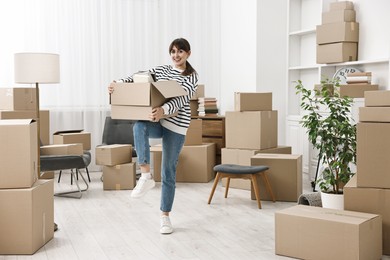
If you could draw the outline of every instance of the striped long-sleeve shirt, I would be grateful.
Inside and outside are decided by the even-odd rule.
[[[180,134],[185,135],[189,126],[191,119],[190,100],[196,91],[197,87],[198,77],[197,73],[195,72],[187,76],[181,75],[182,71],[177,69],[170,65],[163,65],[148,70],[155,75],[156,81],[163,80],[174,80],[179,83],[188,94],[188,95],[176,97],[169,99],[166,103],[162,105],[165,114],[172,114],[178,112],[178,116],[169,117],[161,119],[160,122],[162,126],[172,131]],[[134,82],[131,76],[120,80],[126,82]]]

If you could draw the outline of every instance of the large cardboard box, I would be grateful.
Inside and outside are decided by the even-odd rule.
[[[49,110],[40,110],[40,138],[43,145],[51,144],[50,143],[50,115]],[[36,111],[34,110],[0,110],[0,119],[36,119]]]
[[[358,259],[363,260],[381,259],[382,255],[382,218],[378,215],[351,211],[347,211],[300,205],[298,205],[276,212],[275,215],[275,250],[276,254],[302,259],[311,259],[326,260],[333,259],[354,260]]]
[[[6,120],[0,120],[0,170],[0,189],[7,188],[30,188],[36,180],[38,176],[37,172],[38,158],[37,127],[37,123],[33,120],[29,119],[10,119]]]
[[[77,143],[75,144],[57,144],[41,146],[40,149],[40,154],[43,155],[83,155],[83,147],[81,143]]]
[[[0,189],[0,255],[13,254],[11,255],[28,254],[33,254],[40,248],[53,238],[54,232],[54,189],[53,180],[37,180],[31,188],[7,189]]]
[[[179,96],[187,95],[187,92],[175,81],[157,81],[159,82],[145,83],[110,83],[115,86],[114,92],[110,95],[111,113],[111,118],[116,119],[145,120],[150,120],[149,116],[153,108],[163,105],[167,99]],[[167,115],[168,116],[172,116],[177,114]]]
[[[276,200],[279,201],[286,201],[297,202],[299,197],[303,193],[302,184],[302,155],[280,154],[266,154],[258,153],[251,158],[251,165],[263,165],[269,167],[268,174],[268,178]],[[268,193],[262,178],[257,178],[261,200],[272,200]],[[256,199],[253,189],[251,187],[251,198]]]
[[[356,61],[357,59],[357,43],[351,42],[342,42],[338,43],[326,44],[321,45],[317,45],[317,53],[316,60],[318,64],[331,63],[337,63],[351,61]]]
[[[128,163],[124,164],[121,164],[113,166],[103,166],[103,190],[126,190],[133,189],[136,184],[136,163]]]
[[[247,111],[243,112],[231,111],[225,112],[226,136],[226,148],[251,149],[264,149],[277,147],[277,136],[278,128],[277,111]]]
[[[339,1],[337,2],[331,2],[329,5],[330,10],[332,11],[339,10],[343,10],[347,9],[348,10],[352,10],[354,9],[354,5],[352,1]]]
[[[184,144],[185,146],[190,145],[201,145],[202,143],[202,120],[200,119],[192,119],[190,123],[190,125],[187,131]]]
[[[91,148],[91,133],[87,132],[82,131],[84,130],[65,130],[61,131],[56,131],[53,135],[53,144],[66,144],[81,143],[83,147],[83,150],[90,150]]]
[[[234,101],[235,111],[271,111],[272,109],[272,94],[271,92],[267,93],[253,92],[235,92],[234,95]]]
[[[390,106],[390,91],[388,90],[378,90],[376,91],[366,91],[364,92],[365,104],[366,107],[386,107]]]
[[[390,121],[390,107],[359,107],[359,121],[362,122],[385,122],[389,123]]]
[[[264,153],[287,154],[291,154],[291,146],[277,146],[279,147],[260,150],[237,149],[225,148],[222,149],[221,163],[226,164],[234,164],[246,166],[251,166],[251,157],[259,153]],[[251,181],[244,179],[231,179],[230,182],[229,188],[236,188],[240,189],[251,190]],[[226,187],[226,180],[225,177],[222,181],[222,185]]]
[[[205,97],[205,86],[203,84],[199,84],[197,87],[197,89],[193,96],[192,96],[190,100],[193,100],[198,101],[198,98],[203,97]]]
[[[323,12],[322,15],[322,24],[332,23],[345,22],[356,22],[356,14],[355,10],[347,9],[337,9],[339,10],[334,10],[327,12]]]
[[[376,214],[383,216],[382,217],[383,249],[383,254],[390,255],[390,209],[389,205],[390,201],[390,189],[368,188],[363,188],[357,187],[357,174],[350,179],[350,181],[343,187],[344,197],[344,206],[345,210],[355,211]]]
[[[36,110],[36,88],[0,88],[0,110]]]
[[[346,85],[340,85],[340,96],[342,97],[347,96],[353,98],[363,98],[364,96],[365,91],[369,91],[378,90],[378,85],[364,84],[348,84]]]
[[[339,22],[337,23],[330,23],[319,25],[317,25],[316,30],[316,38],[317,44],[324,44],[344,42],[359,42],[359,23],[353,22]]]
[[[215,173],[213,169],[215,165],[216,155],[216,145],[213,143],[209,143],[207,144],[198,145],[190,146],[184,146],[180,154],[177,166],[176,181],[181,182],[206,183],[210,181],[215,177]],[[154,180],[160,182],[161,180],[162,146],[151,146],[154,170]]]
[[[365,123],[359,122],[357,126],[357,181],[358,187],[385,188],[390,188],[390,134],[390,123]]]
[[[96,164],[99,165],[113,166],[116,165],[128,163],[132,162],[132,145],[130,144],[114,144],[110,145],[104,145],[96,147],[95,152]]]

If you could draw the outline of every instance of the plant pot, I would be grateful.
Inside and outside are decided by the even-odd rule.
[[[322,207],[325,208],[337,209],[344,210],[344,195],[342,194],[336,194],[321,192],[321,195]]]

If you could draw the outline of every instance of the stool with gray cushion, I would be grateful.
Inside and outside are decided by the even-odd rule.
[[[258,204],[258,208],[261,209],[260,194],[259,188],[257,184],[257,176],[261,175],[262,177],[268,192],[274,203],[275,202],[275,198],[267,176],[267,170],[270,168],[266,166],[246,166],[231,164],[219,164],[214,167],[214,171],[217,172],[212,189],[208,202],[210,204],[217,185],[220,179],[227,178],[226,188],[225,193],[225,198],[227,198],[230,181],[231,178],[249,179],[253,187]]]

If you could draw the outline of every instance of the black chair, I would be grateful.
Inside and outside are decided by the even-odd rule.
[[[90,176],[89,173],[88,167],[91,162],[91,155],[90,151],[85,150],[83,153],[82,157],[84,162],[86,173],[87,173],[88,181],[91,182]],[[60,183],[61,178],[62,174],[62,170],[60,170],[58,178],[58,183]],[[73,175],[71,175],[71,185],[73,185]],[[76,173],[76,178],[78,181],[78,170]]]

